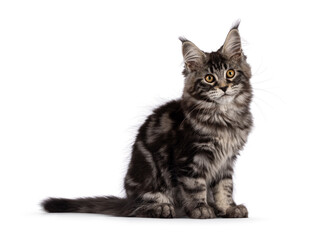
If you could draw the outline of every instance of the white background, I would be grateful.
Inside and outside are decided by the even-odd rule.
[[[320,53],[319,12],[315,1],[194,1],[16,1],[0,1],[0,131],[1,239],[148,239],[236,239],[288,239],[294,237],[306,239],[319,239],[319,157],[319,103],[320,99],[319,58]],[[219,219],[205,220],[175,219],[171,220],[118,218],[100,215],[80,214],[47,214],[42,212],[39,205],[41,200],[50,196],[61,197],[75,197],[113,194],[123,196],[122,184],[130,154],[130,147],[139,126],[154,107],[172,99],[179,98],[183,88],[181,45],[177,37],[185,36],[206,51],[216,50],[221,46],[231,25],[239,17],[242,21],[239,29],[243,40],[243,47],[253,71],[254,100],[252,104],[252,110],[255,120],[255,127],[244,150],[238,160],[235,171],[235,198],[238,203],[245,203],[249,210],[250,219]]]

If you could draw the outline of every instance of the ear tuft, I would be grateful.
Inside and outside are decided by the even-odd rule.
[[[238,27],[240,23],[238,20],[233,26],[229,32],[227,36],[222,49],[222,53],[228,57],[229,58],[242,56],[241,38],[238,29]]]
[[[182,43],[182,51],[184,59],[184,61],[188,70],[193,71],[202,66],[205,60],[205,54],[194,44],[190,41],[185,38],[181,37],[179,38]]]
[[[241,21],[240,19],[236,20],[232,25],[232,26],[230,30],[234,29],[238,29],[239,26]]]
[[[182,37],[179,37],[179,39],[182,43],[190,41],[184,37],[180,36]]]

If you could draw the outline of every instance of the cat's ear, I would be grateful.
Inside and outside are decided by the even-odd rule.
[[[206,57],[206,56],[203,51],[200,50],[195,44],[188,40],[184,38],[181,37],[179,38],[182,43],[182,52],[184,60],[186,67],[189,71],[193,71],[197,69],[203,65],[205,61]]]
[[[239,35],[238,27],[240,22],[237,22],[231,29],[228,34],[222,48],[222,54],[228,57],[229,58],[237,57],[241,57],[242,55],[242,51],[240,33]]]

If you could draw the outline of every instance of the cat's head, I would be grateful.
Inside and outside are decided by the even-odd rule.
[[[183,73],[185,77],[185,84],[183,97],[206,102],[214,102],[218,104],[227,104],[233,102],[238,102],[244,104],[249,104],[251,97],[251,86],[249,80],[251,76],[251,72],[249,64],[246,61],[246,57],[243,53],[241,45],[241,39],[238,29],[239,23],[231,28],[223,45],[215,52],[208,53],[201,50],[192,42],[184,38],[179,38],[182,42],[182,49],[185,66]]]

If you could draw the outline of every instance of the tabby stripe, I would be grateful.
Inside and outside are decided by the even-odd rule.
[[[200,193],[204,191],[206,191],[206,187],[205,186],[201,187],[201,186],[193,188],[189,188],[189,187],[182,183],[183,190],[187,193],[190,194],[195,194]]]
[[[228,68],[226,63],[223,64],[225,69],[227,70]]]
[[[149,164],[152,170],[152,173],[155,178],[156,174],[156,166],[151,153],[146,148],[142,142],[143,141],[139,141],[136,143],[138,148],[143,155],[144,155],[145,159]]]

